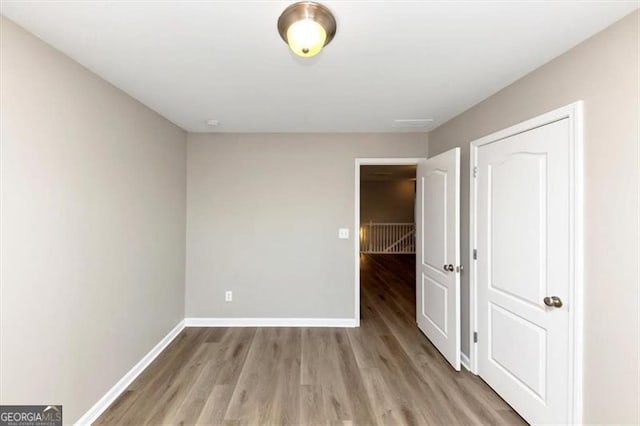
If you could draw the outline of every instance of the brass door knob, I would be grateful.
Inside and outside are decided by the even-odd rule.
[[[559,297],[555,296],[548,296],[543,299],[544,304],[549,307],[559,308],[563,306],[563,302],[562,301]]]

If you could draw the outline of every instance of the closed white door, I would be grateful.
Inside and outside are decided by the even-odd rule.
[[[569,119],[563,119],[476,148],[476,208],[478,328],[478,374],[508,402],[529,423],[560,424],[568,422],[570,366],[568,362],[569,329],[570,233],[570,191],[571,177]]]
[[[456,148],[420,162],[417,167],[416,224],[416,299],[417,325],[456,370],[460,370],[460,234],[459,224],[460,198],[460,148]]]

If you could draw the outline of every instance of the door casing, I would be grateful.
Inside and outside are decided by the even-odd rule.
[[[570,207],[570,262],[569,293],[571,297],[569,315],[569,358],[567,362],[570,380],[569,387],[569,409],[568,418],[570,423],[582,424],[582,401],[583,331],[583,125],[583,102],[579,101],[470,142],[470,233],[469,237],[470,309],[470,352],[469,357],[471,373],[478,374],[478,362],[477,344],[474,340],[474,334],[477,330],[478,309],[477,292],[477,265],[473,255],[477,245],[476,219],[477,215],[477,182],[474,176],[474,171],[477,166],[477,151],[480,146],[494,142],[564,119],[568,119],[569,127]]]

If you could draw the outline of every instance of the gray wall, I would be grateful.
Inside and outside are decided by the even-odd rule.
[[[469,195],[469,142],[475,139],[540,114],[581,99],[585,101],[585,297],[584,419],[586,423],[640,423],[639,407],[638,370],[639,335],[638,250],[638,189],[639,169],[638,165],[639,73],[638,63],[639,15],[637,11],[617,23],[433,131],[429,133],[429,153],[434,155],[456,146],[462,147],[462,253],[468,253]],[[463,351],[468,354],[468,274],[463,276]]]
[[[184,258],[186,183],[186,133],[6,19],[0,17],[2,89],[1,168],[1,295],[0,299],[1,371],[1,404],[64,404],[65,424],[77,420],[184,317]]]
[[[186,317],[354,318],[354,259],[353,255],[354,195],[354,170],[356,157],[426,157],[426,136],[422,134],[188,134],[187,268]],[[352,231],[350,240],[338,240],[338,227],[347,227]],[[234,291],[234,302],[224,303],[224,290]]]
[[[372,181],[362,181],[360,191],[360,217],[361,223],[373,222],[384,223],[414,223],[415,197],[415,181],[407,179],[404,180]]]

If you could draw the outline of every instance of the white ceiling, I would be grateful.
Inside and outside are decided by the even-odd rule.
[[[292,56],[275,29],[278,16],[289,1],[13,1],[2,0],[0,12],[186,130],[197,132],[364,132],[429,131],[638,8],[638,1],[429,2],[425,1],[324,1],[335,14],[339,25],[335,40],[316,57],[307,60]],[[405,128],[394,126],[393,119],[434,118],[425,128]],[[209,118],[221,122],[215,129],[205,124]]]

